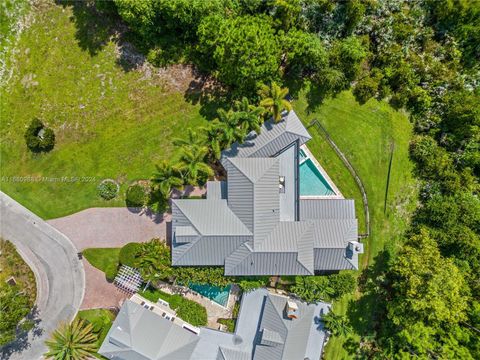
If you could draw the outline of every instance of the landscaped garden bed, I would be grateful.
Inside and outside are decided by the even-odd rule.
[[[144,291],[138,293],[149,301],[156,302],[161,299],[169,303],[170,307],[175,310],[178,316],[185,321],[195,326],[203,326],[207,325],[207,313],[205,307],[191,300],[185,298],[181,295],[177,294],[168,294],[157,289],[149,288]]]
[[[0,331],[0,347],[15,339],[17,332],[26,331],[32,327],[33,323],[29,321],[22,321],[30,311],[34,305],[36,297],[36,284],[34,275],[32,271],[19,254],[13,244],[7,240],[0,239]]]

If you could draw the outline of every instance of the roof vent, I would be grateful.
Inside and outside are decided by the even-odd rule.
[[[287,317],[288,318],[293,320],[298,318],[298,305],[294,302],[290,300],[288,300],[286,304],[286,308],[285,309]]]
[[[355,254],[363,254],[364,252],[363,244],[359,242],[355,241],[350,241],[347,248]]]

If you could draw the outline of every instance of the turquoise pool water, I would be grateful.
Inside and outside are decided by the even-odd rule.
[[[206,284],[189,284],[189,288],[204,296],[217,303],[225,307],[227,304],[231,286],[229,285],[223,288],[215,286],[211,286]]]
[[[336,195],[335,193],[318,169],[310,158],[299,165],[300,187],[300,196],[323,196]]]
[[[305,153],[302,149],[300,149],[299,154],[299,162],[302,163],[302,161],[306,159],[307,157]]]

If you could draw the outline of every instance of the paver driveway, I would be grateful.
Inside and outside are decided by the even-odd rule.
[[[69,237],[78,249],[95,248],[120,247],[130,242],[143,242],[155,238],[166,239],[166,224],[170,219],[170,214],[153,214],[143,211],[138,211],[126,208],[90,208],[68,216],[51,220],[47,222]]]

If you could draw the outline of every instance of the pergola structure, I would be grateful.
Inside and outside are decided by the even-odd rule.
[[[139,289],[143,281],[142,277],[137,269],[124,265],[122,265],[115,278],[114,283],[121,290],[131,294],[136,293]]]

